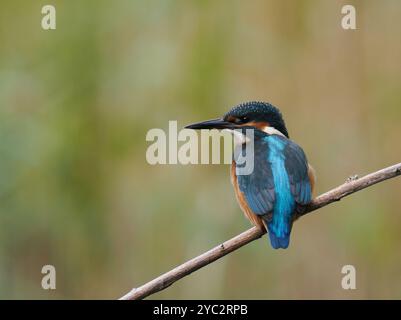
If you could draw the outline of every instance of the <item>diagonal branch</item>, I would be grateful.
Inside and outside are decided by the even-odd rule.
[[[165,289],[180,279],[234,251],[243,246],[263,236],[266,231],[256,227],[252,227],[246,231],[210,250],[188,261],[165,273],[151,281],[137,288],[133,289],[128,293],[119,299],[123,300],[133,300],[142,299],[157,292]],[[401,174],[401,163],[397,164],[367,175],[361,178],[352,178],[345,183],[315,198],[306,208],[302,215],[304,215],[341,199],[346,196],[380,182],[397,176]]]

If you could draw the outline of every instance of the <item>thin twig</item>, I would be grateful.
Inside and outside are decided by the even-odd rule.
[[[266,231],[257,227],[253,227],[218,246],[184,263],[149,282],[137,288],[133,289],[128,293],[119,299],[124,300],[133,300],[142,299],[157,292],[165,289],[180,279],[205,266],[217,260],[231,252],[261,237]],[[323,194],[314,199],[306,208],[302,215],[318,209],[331,203],[340,200],[344,197],[358,191],[380,182],[397,176],[401,174],[401,163],[394,165],[367,175],[361,178],[353,178],[338,187]]]

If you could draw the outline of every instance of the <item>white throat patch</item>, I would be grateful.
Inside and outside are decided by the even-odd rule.
[[[262,131],[266,132],[268,134],[273,134],[280,135],[284,137],[286,136],[278,130],[273,127],[267,126],[265,126]]]
[[[223,129],[223,131],[225,131],[230,132],[233,136],[235,145],[241,145],[249,142],[249,138],[247,137],[238,130],[227,129]],[[261,130],[270,135],[276,134],[274,135],[279,135],[285,137],[285,135],[278,130],[273,127],[267,126],[266,126]]]
[[[227,131],[231,133],[233,135],[234,141],[234,143],[237,147],[237,145],[241,145],[245,143],[249,142],[249,138],[248,138],[238,130],[227,129],[223,129],[223,131]]]

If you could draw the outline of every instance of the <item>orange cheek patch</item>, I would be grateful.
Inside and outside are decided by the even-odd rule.
[[[262,131],[267,127],[271,125],[267,122],[249,122],[243,125],[244,126],[251,126],[255,127],[260,130]]]

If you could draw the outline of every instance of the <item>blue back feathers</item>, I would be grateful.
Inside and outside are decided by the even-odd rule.
[[[265,138],[269,147],[268,161],[272,169],[273,179],[275,188],[276,200],[274,206],[272,221],[267,224],[271,243],[274,248],[287,248],[289,244],[289,239],[292,223],[292,217],[295,207],[295,201],[290,189],[290,183],[288,174],[285,165],[285,156],[283,152],[288,140],[279,139],[274,134]]]
[[[294,213],[298,205],[305,205],[311,201],[311,188],[308,173],[308,165],[306,157],[302,149],[296,144],[287,138],[277,135],[269,135],[255,129],[254,160],[254,171],[249,175],[237,175],[239,188],[244,195],[248,205],[253,212],[263,218],[267,226],[271,244],[273,248],[288,248]]]

